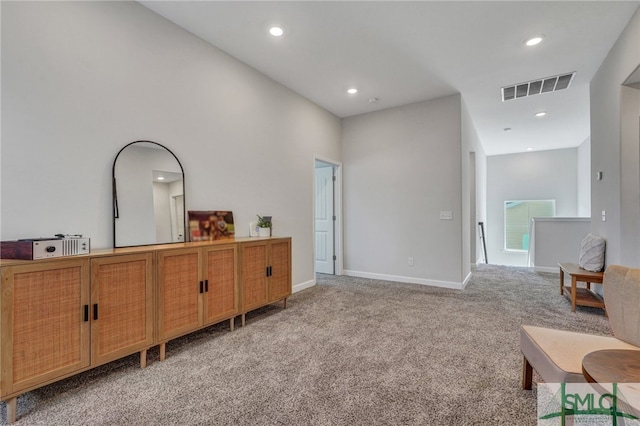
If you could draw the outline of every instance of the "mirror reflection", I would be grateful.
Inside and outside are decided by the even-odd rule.
[[[623,85],[631,87],[640,90],[640,66],[638,66],[632,74],[627,78],[623,84]]]
[[[178,242],[185,241],[184,173],[180,162],[170,150],[160,144],[149,141],[136,141],[125,146],[117,155],[114,161],[113,170],[114,247],[121,247]]]

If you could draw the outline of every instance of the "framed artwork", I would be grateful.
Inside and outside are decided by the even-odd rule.
[[[235,229],[233,219],[233,213],[230,211],[188,211],[188,217],[190,241],[209,241],[221,239],[230,239],[234,238]]]

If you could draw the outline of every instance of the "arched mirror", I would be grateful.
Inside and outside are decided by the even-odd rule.
[[[185,215],[184,172],[181,164],[177,158],[169,149],[158,143],[150,141],[137,141],[128,144],[119,151],[113,163],[113,181],[114,247],[121,247],[181,242],[185,242]]]

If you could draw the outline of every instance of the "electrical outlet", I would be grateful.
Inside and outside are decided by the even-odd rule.
[[[413,257],[409,257],[408,260],[408,266],[414,266],[414,259]]]

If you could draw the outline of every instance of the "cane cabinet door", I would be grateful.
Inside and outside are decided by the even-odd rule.
[[[267,279],[268,253],[268,241],[258,241],[241,244],[241,276],[242,312],[246,312],[263,306],[268,304]]]
[[[86,258],[52,262],[41,262],[2,268],[1,329],[2,395],[17,392],[74,372],[89,366],[89,341],[90,337],[89,320],[85,314],[89,303],[89,262]]]
[[[268,296],[269,302],[272,302],[283,299],[291,295],[292,288],[291,277],[291,239],[279,239],[270,242],[269,249],[269,261]]]
[[[237,245],[231,244],[203,249],[205,258],[204,266],[205,268],[204,275],[205,279],[204,298],[204,325],[212,324],[229,318],[237,315],[238,307]]]
[[[91,306],[90,313],[91,319],[92,365],[101,364],[153,346],[153,308],[153,253],[143,253],[130,255],[114,256],[92,259],[91,264]]]
[[[157,255],[158,266],[157,271],[158,305],[158,340],[163,341],[182,335],[198,328],[202,321],[202,299],[199,294],[203,291],[203,283],[201,277],[202,264],[200,248],[183,249],[160,251]]]

